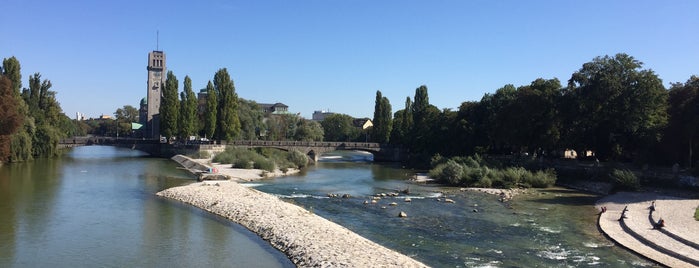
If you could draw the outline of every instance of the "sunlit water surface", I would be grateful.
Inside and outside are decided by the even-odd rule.
[[[518,197],[508,205],[500,202],[496,196],[475,192],[463,192],[456,188],[411,183],[407,181],[415,173],[402,167],[368,162],[370,155],[353,152],[339,152],[321,158],[318,164],[299,176],[284,177],[248,184],[258,190],[275,194],[290,202],[300,205],[319,215],[342,225],[373,241],[403,253],[434,267],[644,267],[652,264],[614,245],[600,234],[595,223],[596,211],[593,205],[598,196],[560,188],[534,191]],[[410,194],[383,198],[375,204],[364,204],[377,194],[409,189]],[[327,198],[329,194],[350,194],[351,198]],[[408,218],[400,218],[396,215],[401,211],[407,213]],[[444,203],[445,198],[453,199],[455,203]],[[409,197],[412,202],[404,202]]]
[[[0,167],[0,267],[294,267],[291,262],[267,243],[244,228],[196,208],[158,197],[153,194],[163,189],[193,182],[192,177],[178,168],[173,161],[166,159],[144,158],[139,152],[111,147],[88,146],[76,148],[59,159],[39,159],[27,163],[7,164]]]

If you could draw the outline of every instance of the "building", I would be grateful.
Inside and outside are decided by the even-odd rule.
[[[314,111],[313,115],[312,116],[312,120],[317,121],[322,121],[328,116],[334,114],[334,113],[325,110],[321,110],[319,111]]]
[[[166,72],[166,57],[164,51],[153,51],[148,54],[147,72],[148,71],[146,106],[146,118],[145,122],[146,130],[144,134],[146,137],[155,138],[159,138],[160,134],[159,129],[159,110],[161,102],[162,87],[164,83],[165,77],[164,73]]]
[[[265,104],[262,103],[258,104],[262,110],[265,114],[287,114],[289,106],[286,105],[282,103],[269,104]]]
[[[373,127],[373,122],[368,118],[355,118],[353,121],[353,125],[356,127],[363,129],[361,130],[366,130],[369,128]]]

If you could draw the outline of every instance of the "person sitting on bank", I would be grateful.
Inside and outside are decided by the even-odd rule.
[[[654,225],[654,229],[660,229],[664,227],[665,227],[664,220],[665,219],[660,218],[658,222]]]
[[[626,218],[626,214],[625,216],[626,211],[628,211],[628,206],[627,207],[626,205],[622,211],[621,215],[619,219],[619,221],[621,221]]]

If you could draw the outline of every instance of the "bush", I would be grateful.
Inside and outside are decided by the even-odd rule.
[[[288,152],[287,159],[290,162],[297,168],[302,168],[307,166],[309,162],[309,160],[307,156],[303,153],[297,150],[293,150]]]
[[[609,176],[616,190],[620,190],[639,191],[641,187],[640,182],[636,175],[631,171],[627,169],[624,170],[614,169]]]
[[[477,156],[471,157],[456,157],[449,159],[438,165],[428,172],[430,176],[444,183],[452,185],[460,185],[480,187],[514,188],[519,186],[543,188],[551,186],[555,183],[557,176],[553,169],[533,172],[521,167],[492,168],[481,158]]]

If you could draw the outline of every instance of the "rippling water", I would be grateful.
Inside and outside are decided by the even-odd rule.
[[[593,206],[597,196],[559,188],[532,191],[515,199],[509,206],[498,201],[496,196],[475,192],[462,192],[454,188],[413,184],[406,181],[414,173],[400,167],[367,162],[366,155],[351,153],[339,153],[323,159],[304,174],[259,182],[249,185],[259,190],[275,194],[342,225],[371,240],[415,258],[429,265],[437,267],[641,267],[653,265],[618,247],[600,235],[595,224],[596,212]],[[387,193],[409,188],[411,194],[384,198],[373,204],[364,204],[378,193]],[[327,193],[340,194],[350,194],[352,198],[328,198]],[[400,211],[407,212],[408,218],[396,217]],[[455,203],[444,203],[445,198],[453,199]],[[410,198],[412,202],[405,202],[405,198]]]

